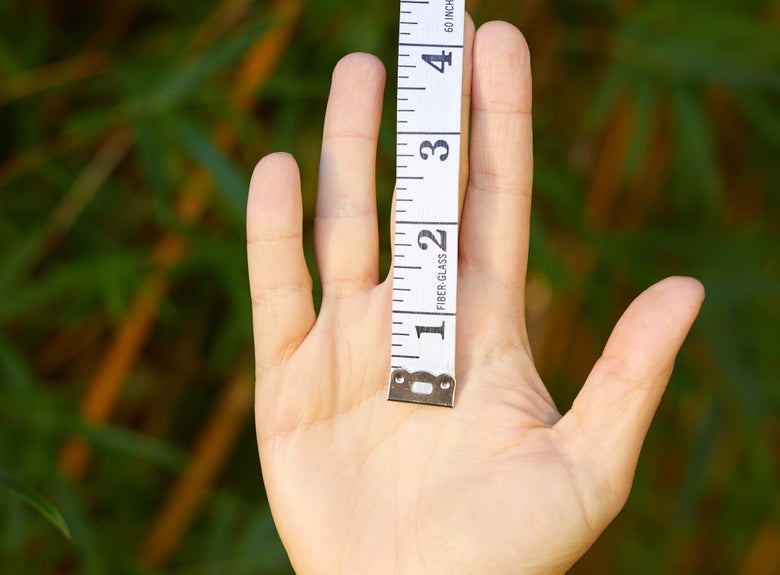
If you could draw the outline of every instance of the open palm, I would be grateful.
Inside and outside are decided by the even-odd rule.
[[[524,290],[532,178],[531,85],[528,49],[519,31],[505,23],[489,23],[476,32],[468,21],[464,106],[471,109],[471,147],[461,221],[458,303],[457,362],[458,395],[454,410],[386,402],[386,388],[390,367],[391,281],[379,282],[374,170],[384,77],[382,65],[373,57],[359,53],[345,58],[336,68],[326,116],[315,227],[317,261],[323,288],[322,311],[316,316],[302,246],[300,182],[294,159],[279,153],[263,158],[253,174],[248,210],[248,247],[255,330],[257,375],[256,424],[265,484],[277,527],[298,574],[475,574],[562,573],[581,556],[621,508],[628,494],[641,444],[673,366],[675,356],[700,306],[704,291],[694,279],[672,277],[648,289],[625,312],[571,410],[562,418],[535,370],[524,326]]]

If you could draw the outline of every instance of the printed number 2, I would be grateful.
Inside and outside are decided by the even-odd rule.
[[[429,246],[427,243],[423,243],[423,239],[429,239],[443,251],[447,252],[447,234],[445,230],[435,230],[439,235],[438,242],[437,240],[432,232],[428,230],[422,230],[418,235],[418,245],[423,250],[427,250]]]
[[[442,51],[441,55],[422,54],[422,59],[439,72],[444,74],[446,65],[452,65],[452,52],[448,52]]]

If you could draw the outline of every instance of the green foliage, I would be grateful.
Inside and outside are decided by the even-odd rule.
[[[37,512],[58,530],[67,538],[71,538],[70,531],[60,511],[56,508],[33,488],[23,481],[5,473],[0,472],[0,486],[16,496],[21,498],[31,505]]]
[[[243,210],[251,167],[263,154],[278,150],[292,151],[302,167],[305,226],[310,239],[322,121],[331,71],[341,55],[360,50],[376,53],[388,66],[388,89],[378,156],[378,191],[384,270],[389,262],[387,221],[394,180],[394,72],[397,36],[397,4],[378,0],[307,2],[287,45],[245,109],[232,104],[240,63],[281,24],[269,2],[248,3],[236,18],[224,7],[242,2],[120,0],[112,3],[0,2],[0,392],[0,468],[26,483],[0,479],[35,507],[6,492],[0,495],[0,563],[4,574],[291,573],[264,497],[251,422],[247,420],[226,464],[211,486],[166,568],[144,567],[137,553],[177,478],[183,473],[220,392],[253,348],[244,245]],[[528,317],[543,376],[562,410],[568,407],[620,311],[640,289],[668,274],[688,274],[701,278],[709,294],[646,443],[628,508],[572,573],[738,573],[761,525],[778,523],[777,503],[780,393],[776,327],[780,324],[780,42],[780,7],[771,0],[692,0],[511,2],[484,0],[470,7],[478,23],[493,18],[508,19],[527,33],[535,69],[536,196],[532,232],[531,277],[553,301]],[[167,287],[108,424],[91,427],[78,415],[85,392],[149,277]],[[57,462],[66,437],[78,437],[94,449],[93,464],[79,483],[62,478]],[[566,304],[591,343],[573,337],[558,357],[546,347],[545,330],[555,328],[555,309]],[[155,254],[165,237],[177,237],[185,247],[167,268]],[[205,188],[203,215],[182,218],[179,204],[198,195]],[[39,511],[64,532],[69,526],[73,542],[59,536]],[[304,248],[316,279],[311,239]],[[216,135],[219,129],[231,132],[235,147]]]

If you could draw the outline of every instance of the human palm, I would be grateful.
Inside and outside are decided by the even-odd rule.
[[[464,102],[471,111],[471,146],[461,222],[457,350],[457,397],[454,409],[386,402],[386,388],[390,370],[391,280],[379,282],[374,167],[384,74],[380,63],[368,55],[347,56],[336,69],[326,116],[315,227],[317,261],[323,288],[323,304],[315,316],[309,276],[302,251],[300,183],[294,160],[277,153],[262,160],[253,174],[248,211],[248,240],[257,361],[256,423],[265,484],[277,527],[296,571],[302,574],[467,573],[562,573],[580,557],[622,507],[629,490],[641,443],[672,369],[674,357],[697,312],[703,295],[700,284],[687,278],[670,278],[648,289],[624,314],[571,410],[562,418],[534,368],[524,325],[524,292],[532,172],[529,57],[522,35],[506,23],[490,23],[475,34],[471,24],[466,31],[467,51]]]

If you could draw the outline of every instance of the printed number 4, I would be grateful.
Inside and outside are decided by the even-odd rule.
[[[445,65],[452,65],[452,52],[448,52],[442,51],[441,55],[422,54],[422,59],[439,72],[443,74],[445,71]]]

